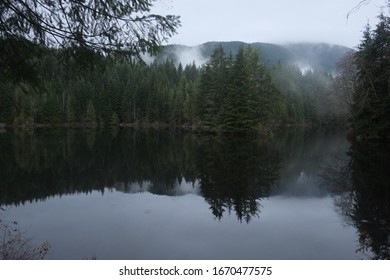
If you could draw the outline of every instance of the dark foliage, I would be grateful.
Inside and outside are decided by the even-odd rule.
[[[29,53],[29,49],[34,49],[33,45],[53,48],[64,49],[81,63],[89,62],[90,56],[101,55],[105,56],[119,54],[132,58],[140,59],[142,53],[155,53],[163,42],[174,34],[180,25],[179,17],[170,15],[164,16],[152,14],[151,10],[154,0],[23,0],[2,0],[0,4],[0,47],[1,55],[0,64],[1,74],[9,78],[17,78],[29,81],[30,75],[26,73],[34,73],[30,59],[35,53]]]

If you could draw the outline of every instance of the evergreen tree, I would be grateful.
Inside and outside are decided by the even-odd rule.
[[[13,105],[13,100],[12,95],[13,87],[11,83],[0,83],[0,123],[3,123],[8,124],[12,122],[12,114],[14,103]]]
[[[110,122],[110,128],[114,128],[118,127],[118,126],[120,122],[119,118],[116,112],[114,112],[111,117]]]
[[[87,125],[90,126],[95,126],[96,124],[96,114],[94,106],[91,100],[89,100],[87,105],[86,112],[86,116],[84,120]]]
[[[279,62],[272,70],[272,78],[275,85],[281,94],[281,106],[280,110],[279,121],[284,124],[295,125],[300,125],[304,123],[305,117],[304,113],[302,91],[300,85],[303,78],[302,73],[298,67],[294,65],[283,65]]]
[[[46,102],[44,102],[40,112],[38,121],[44,123],[49,124],[54,123],[58,123],[62,121],[61,109],[55,97],[49,96]]]
[[[218,122],[217,117],[226,94],[227,95],[228,71],[225,54],[222,45],[218,45],[214,50],[209,61],[206,64],[201,74],[201,78],[198,99],[198,104],[197,104],[199,116],[202,122],[203,127],[209,130],[214,130]]]
[[[4,76],[13,80],[18,77],[26,80],[34,74],[34,61],[30,60],[32,51],[38,46],[54,47],[68,50],[67,54],[77,59],[78,64],[87,62],[98,54],[111,55],[123,54],[141,59],[141,53],[155,53],[162,42],[172,36],[180,25],[180,17],[171,15],[163,16],[151,13],[154,0],[96,0],[92,1],[68,0],[1,0],[0,5],[0,63],[0,76]]]
[[[245,56],[244,48],[240,47],[236,56],[232,69],[231,74],[227,88],[227,96],[224,101],[223,106],[219,115],[220,126],[221,130],[230,133],[240,133],[254,131],[256,127],[256,120],[254,117],[256,108],[255,103],[252,98],[253,97],[250,90],[251,83],[249,81],[249,76],[246,57]]]
[[[384,138],[390,136],[390,123],[389,119],[390,113],[390,24],[390,18],[383,15],[379,15],[379,22],[374,31],[368,26],[364,33],[362,41],[355,55],[355,60],[357,71],[357,81],[355,87],[351,109],[352,115],[353,125],[357,133],[369,137],[379,137]]]

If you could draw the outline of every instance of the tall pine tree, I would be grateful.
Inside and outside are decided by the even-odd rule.
[[[366,137],[379,137],[381,138],[390,137],[390,123],[389,119],[390,113],[390,18],[380,14],[378,23],[375,30],[371,31],[368,26],[364,33],[363,39],[355,55],[355,61],[357,69],[357,79],[351,108],[353,124],[357,133]]]

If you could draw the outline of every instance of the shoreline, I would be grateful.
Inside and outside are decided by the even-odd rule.
[[[291,124],[281,124],[267,128],[259,129],[251,131],[235,133],[231,133],[216,129],[211,129],[207,127],[202,127],[201,123],[196,125],[187,123],[186,124],[162,123],[155,122],[151,123],[143,122],[145,123],[138,122],[136,123],[121,123],[114,125],[100,125],[97,123],[55,123],[47,124],[37,123],[15,124],[8,124],[0,123],[0,130],[4,131],[7,129],[16,130],[20,129],[23,130],[46,129],[76,129],[97,130],[118,129],[122,128],[139,129],[172,130],[179,130],[191,132],[196,134],[227,135],[250,135],[269,136],[276,135],[284,131],[294,129],[316,130],[317,129],[345,129],[346,135],[348,130],[348,125],[344,124],[334,125],[324,124],[320,125],[316,125],[309,123],[295,125]]]
[[[174,124],[156,123],[120,123],[116,125],[100,125],[97,123],[51,123],[47,124],[39,123],[12,124],[11,124],[0,123],[0,129],[4,129],[8,128],[15,129],[24,129],[47,128],[75,128],[100,129],[117,128],[115,127],[122,128],[154,128],[158,129],[163,128],[170,128],[174,129],[179,128],[189,130],[195,130],[200,126],[186,124],[178,125]]]

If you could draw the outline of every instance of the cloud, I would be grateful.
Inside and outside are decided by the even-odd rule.
[[[207,62],[208,59],[202,54],[202,48],[198,46],[199,47],[185,48],[176,48],[175,50],[175,54],[177,57],[178,63],[180,63],[184,66],[189,65],[195,62],[196,66],[200,66]]]
[[[280,43],[285,42],[324,42],[345,45],[349,47],[354,47],[359,43],[362,31],[368,20],[375,24],[377,15],[381,12],[379,7],[384,5],[385,0],[371,0],[369,5],[362,7],[356,11],[347,19],[347,15],[356,5],[360,1],[354,0],[334,0],[324,1],[302,0],[294,1],[288,0],[270,1],[248,0],[239,2],[234,0],[202,0],[194,1],[176,0],[169,4],[169,10],[162,5],[156,6],[156,12],[181,15],[182,27],[178,29],[178,34],[171,38],[168,43],[173,44],[195,45],[210,41],[234,41]]]

